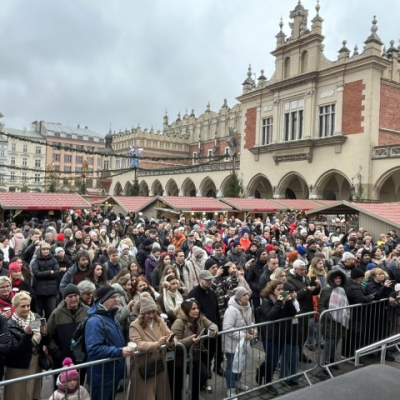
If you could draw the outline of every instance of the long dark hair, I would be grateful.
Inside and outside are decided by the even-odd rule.
[[[200,311],[198,319],[201,315],[201,308],[200,303],[195,299],[191,299],[193,300],[186,299],[188,300],[184,300],[181,304],[181,308],[182,310],[189,319],[189,314],[192,307],[193,303],[196,303],[199,308]]]
[[[261,291],[260,296],[262,298],[266,298],[270,296],[279,285],[282,285],[283,287],[283,283],[279,280],[274,280],[269,282],[268,282],[265,288]]]
[[[96,262],[91,265],[86,275],[93,283],[94,281],[94,271],[95,269],[99,264],[102,268],[102,275],[98,278],[98,282],[101,283],[107,283],[107,279],[105,267],[99,262]]]

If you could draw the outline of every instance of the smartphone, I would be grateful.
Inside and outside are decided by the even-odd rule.
[[[40,321],[40,326],[43,327],[46,325],[46,319],[45,318],[41,318]]]
[[[29,324],[32,330],[36,329],[40,329],[41,323],[41,321],[34,320],[36,321],[31,321]]]
[[[173,342],[176,335],[176,333],[174,333],[169,337],[168,341],[170,342]]]
[[[280,293],[283,298],[285,298],[289,296],[289,291],[283,291]]]
[[[312,277],[310,280],[310,286],[316,286],[316,277]]]

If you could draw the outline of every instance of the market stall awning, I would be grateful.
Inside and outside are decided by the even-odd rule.
[[[43,193],[7,192],[5,193],[0,193],[0,206],[2,209],[23,210],[63,210],[74,209],[89,208],[92,206],[77,193]]]
[[[286,210],[287,208],[273,201],[265,199],[253,198],[220,198],[219,200],[224,203],[228,204],[230,206],[234,209],[244,212],[273,213],[280,211]]]
[[[320,207],[307,212],[306,215],[315,214],[337,215],[344,214],[355,214],[361,212],[380,220],[386,223],[395,225],[399,228],[400,224],[400,203],[361,203],[345,201],[340,201],[327,206]]]
[[[105,199],[104,199],[102,203],[115,201],[114,202],[117,204],[123,209],[124,209],[126,213],[132,212],[136,213],[141,211],[147,207],[154,202],[155,202],[156,198],[155,197],[139,196],[111,196]]]
[[[157,200],[163,203],[172,210],[176,211],[185,212],[218,212],[231,211],[232,207],[214,198],[208,197],[192,197],[170,196],[157,196]]]
[[[304,199],[274,199],[273,201],[282,206],[286,208],[283,208],[287,210],[298,211],[307,211],[315,209],[321,207],[322,202],[321,204],[319,201],[308,200]]]

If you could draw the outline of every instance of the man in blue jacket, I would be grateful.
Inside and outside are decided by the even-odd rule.
[[[86,324],[85,335],[85,342],[88,356],[87,362],[112,358],[120,358],[88,368],[87,377],[92,399],[113,400],[116,394],[119,381],[124,377],[124,369],[125,361],[122,357],[128,357],[133,355],[133,351],[125,345],[124,336],[120,324],[115,316],[118,309],[118,303],[119,295],[116,289],[109,285],[105,285],[96,290],[96,300],[94,304],[88,311],[89,318]]]

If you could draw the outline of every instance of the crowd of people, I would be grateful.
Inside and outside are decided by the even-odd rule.
[[[78,370],[68,369],[57,378],[53,398],[60,398],[67,393],[72,398],[113,399],[126,372],[124,357],[130,357],[130,399],[180,398],[184,377],[188,371],[177,343],[193,351],[192,399],[197,400],[202,390],[212,394],[213,388],[209,383],[213,373],[225,378],[228,398],[234,399],[237,392],[249,389],[235,363],[235,355],[240,345],[252,345],[261,339],[266,359],[256,370],[256,381],[275,396],[279,392],[271,383],[280,360],[280,378],[287,387],[299,386],[298,364],[311,362],[308,354],[323,343],[325,363],[334,363],[339,339],[348,344],[341,351],[348,356],[364,345],[388,336],[400,327],[388,322],[397,315],[397,298],[400,293],[400,240],[394,230],[375,239],[362,228],[346,230],[340,226],[330,233],[324,223],[315,223],[291,214],[241,221],[233,217],[227,220],[181,218],[177,221],[149,219],[142,215],[117,215],[112,209],[68,213],[64,221],[51,219],[25,221],[20,228],[14,222],[3,224],[0,232],[0,376],[6,380],[35,374],[43,369],[43,359],[51,359],[53,369],[73,366],[71,340],[79,324],[86,320],[85,336],[88,362],[117,357],[117,361]],[[369,303],[388,298],[387,310],[380,314],[380,328],[362,341],[357,333],[369,326],[366,314],[349,312],[348,305]],[[40,378],[4,385],[4,398],[40,399]],[[316,317],[299,318],[300,314],[333,310],[328,318],[322,319],[320,331]],[[177,348],[173,369],[163,361],[163,352]],[[271,321],[257,330],[252,324]],[[135,356],[134,350],[142,351],[141,355]],[[394,355],[387,353],[387,359],[392,360]]]

